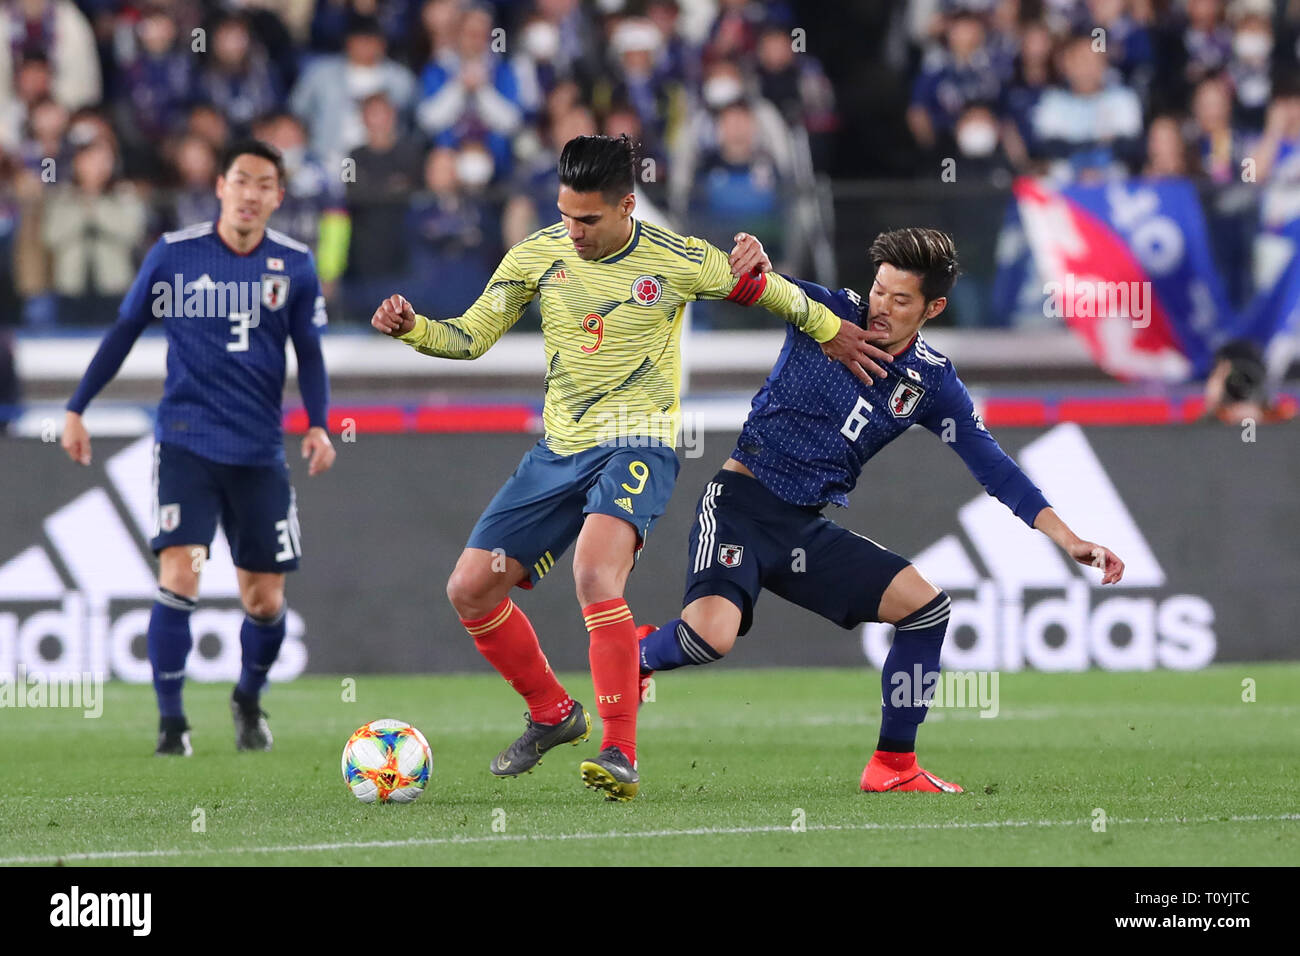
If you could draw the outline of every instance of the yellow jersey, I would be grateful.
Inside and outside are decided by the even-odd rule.
[[[424,354],[451,359],[477,359],[519,320],[530,300],[539,295],[546,364],[544,418],[547,447],[557,454],[570,454],[635,435],[674,446],[679,423],[681,313],[687,300],[725,299],[766,308],[822,343],[836,336],[842,320],[791,282],[774,273],[734,278],[726,254],[707,242],[634,219],[630,239],[621,249],[597,260],[584,260],[575,252],[563,222],[535,232],[508,250],[480,297],[459,317],[437,321],[417,314],[415,327],[400,339]]]

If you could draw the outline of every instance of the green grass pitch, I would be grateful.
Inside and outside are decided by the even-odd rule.
[[[312,677],[272,688],[265,701],[276,740],[273,753],[236,754],[225,685],[188,685],[186,692],[196,754],[191,759],[152,757],[156,720],[151,687],[108,684],[100,720],[59,708],[0,710],[0,761],[7,782],[0,806],[0,864],[450,865],[579,864],[614,858],[621,864],[896,865],[1222,865],[1293,864],[1300,856],[1300,664],[1218,666],[1197,673],[1004,674],[1000,682],[1000,716],[983,720],[975,710],[933,710],[921,732],[921,764],[966,788],[965,794],[861,794],[857,780],[877,736],[880,676],[865,670],[746,670],[719,666],[660,675],[655,701],[641,710],[641,794],[629,804],[608,803],[580,786],[578,764],[597,744],[553,750],[534,774],[502,781],[487,773],[488,760],[522,729],[520,702],[497,678],[485,676],[357,677],[354,702],[345,702],[341,678]],[[340,753],[352,729],[384,716],[411,721],[428,736],[435,762],[429,790],[412,806],[362,805],[340,779]],[[566,687],[591,708],[590,677],[567,674]],[[1244,679],[1254,680],[1256,702],[1242,701]]]

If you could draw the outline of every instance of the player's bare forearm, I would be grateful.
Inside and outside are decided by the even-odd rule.
[[[1033,526],[1051,539],[1077,562],[1084,565],[1098,568],[1103,573],[1102,584],[1115,584],[1122,578],[1125,563],[1107,547],[1079,538],[1051,507],[1045,507],[1037,514]]]

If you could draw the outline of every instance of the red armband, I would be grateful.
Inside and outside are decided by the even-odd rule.
[[[766,273],[761,273],[757,276],[747,275],[740,277],[730,294],[726,297],[726,301],[732,301],[744,306],[753,306],[761,296],[765,288],[766,282]]]

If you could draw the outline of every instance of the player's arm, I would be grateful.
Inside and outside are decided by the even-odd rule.
[[[694,237],[686,237],[687,248],[703,249],[703,260],[698,278],[688,294],[697,299],[721,299],[749,306],[758,305],[778,315],[819,342],[828,357],[843,363],[866,384],[873,384],[872,375],[882,379],[888,376],[882,364],[892,361],[892,356],[869,341],[867,331],[854,322],[840,318],[823,303],[812,299],[794,283],[774,272],[761,272],[756,275],[749,271],[734,276],[727,256],[710,244]]]
[[[372,327],[404,342],[423,354],[450,359],[475,359],[481,356],[517,322],[537,291],[537,279],[524,272],[513,247],[505,255],[484,291],[462,316],[444,320],[434,320],[415,313],[413,307],[400,295],[393,296],[380,305],[372,318]]]
[[[335,459],[336,453],[328,436],[329,383],[321,346],[321,336],[327,321],[325,299],[318,275],[313,267],[310,285],[300,287],[290,313],[290,333],[297,360],[299,389],[308,417],[308,430],[301,443],[302,458],[309,459],[309,477],[330,469]]]
[[[988,431],[975,409],[968,391],[950,365],[945,371],[945,380],[931,410],[920,420],[920,424],[938,436],[960,456],[971,473],[990,495],[994,496],[1027,525],[1045,534],[1080,564],[1100,568],[1103,573],[1102,584],[1113,584],[1121,579],[1125,565],[1111,550],[1076,535],[1051,507],[1041,492]]]
[[[116,321],[109,327],[76,390],[66,405],[65,422],[61,444],[71,459],[83,465],[89,465],[91,460],[91,443],[82,416],[89,403],[115,376],[141,333],[155,317],[154,304],[160,301],[159,294],[170,295],[174,287],[165,281],[166,291],[155,293],[154,276],[165,254],[166,244],[160,239],[149,252],[120,306]]]

